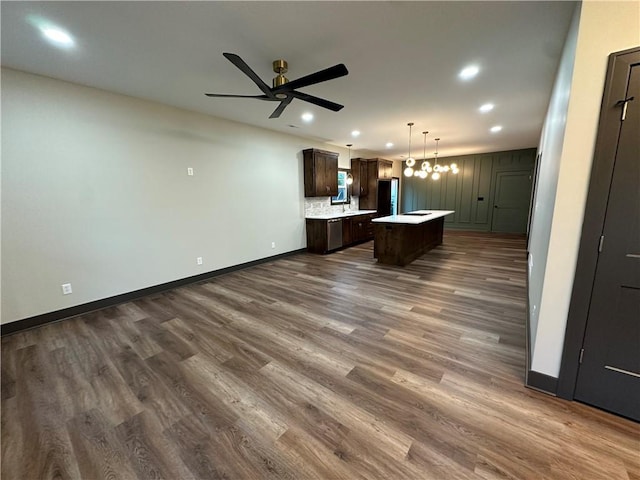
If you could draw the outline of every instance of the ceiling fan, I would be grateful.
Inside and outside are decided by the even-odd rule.
[[[283,74],[287,72],[288,66],[285,60],[277,60],[273,62],[274,72],[278,74],[273,80],[273,87],[268,86],[238,55],[230,53],[223,53],[223,55],[254,82],[263,93],[263,95],[240,95],[204,93],[209,97],[246,98],[281,102],[268,118],[278,118],[291,101],[296,98],[333,111],[340,111],[344,106],[325,99],[313,96],[296,90],[297,89],[323,82],[347,75],[348,71],[344,64],[339,64],[292,81],[288,80]]]

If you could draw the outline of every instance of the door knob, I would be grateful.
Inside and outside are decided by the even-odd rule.
[[[496,205],[494,205],[494,207],[495,209],[500,208]]]

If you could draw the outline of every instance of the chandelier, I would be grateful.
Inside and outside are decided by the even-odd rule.
[[[416,163],[414,158],[411,157],[411,132],[413,124],[415,123],[411,122],[407,124],[409,127],[409,153],[405,163],[406,163],[406,167],[404,171],[404,176],[410,177],[414,175],[414,171],[413,167]]]
[[[433,180],[439,180],[443,174],[450,173],[457,174],[459,173],[459,169],[456,163],[446,164],[440,164],[438,158],[438,148],[440,138],[435,138],[436,144],[436,151],[434,152],[433,167],[427,159],[426,154],[426,135],[430,132],[426,131],[422,132],[424,136],[423,157],[423,161],[420,169],[415,169],[413,168],[416,162],[414,158],[411,157],[411,129],[414,124],[409,122],[408,124],[410,130],[409,135],[409,156],[406,161],[407,166],[404,171],[404,176],[409,177],[414,176],[423,179],[430,178]]]

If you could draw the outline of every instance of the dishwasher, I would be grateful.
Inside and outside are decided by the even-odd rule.
[[[343,223],[341,218],[337,219],[332,219],[328,220],[327,227],[327,250],[333,250],[342,247],[342,237]]]

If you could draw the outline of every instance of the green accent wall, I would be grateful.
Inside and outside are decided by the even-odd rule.
[[[470,155],[441,158],[440,163],[457,163],[460,170],[456,176],[450,172],[442,176],[439,181],[401,176],[401,212],[426,209],[454,210],[455,214],[445,217],[445,227],[458,229],[482,231],[491,231],[496,187],[498,179],[498,173],[503,172],[528,171],[532,178],[535,162],[536,148]],[[530,192],[519,192],[520,195],[530,196]],[[422,161],[417,159],[418,169]],[[403,161],[403,171],[406,166]]]

